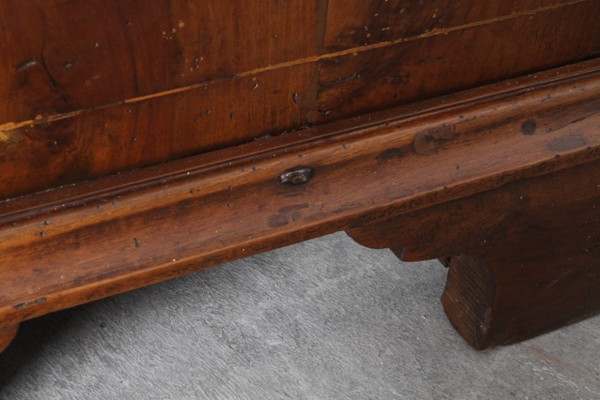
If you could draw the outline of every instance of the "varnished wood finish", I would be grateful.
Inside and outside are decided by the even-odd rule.
[[[296,62],[318,54],[326,4],[321,0],[281,2],[265,1],[189,1],[185,0],[117,1],[9,1],[0,6],[0,23],[3,27],[0,44],[4,54],[0,63],[0,166],[5,173],[0,176],[0,198],[113,173],[123,169],[155,163],[250,140],[306,125],[311,110],[315,109],[317,70],[316,62]]]
[[[0,41],[4,56],[0,65],[2,79],[0,113],[5,122],[33,119],[39,114],[45,117],[109,105],[199,83],[223,79],[233,79],[234,75],[316,55],[321,40],[316,29],[306,29],[323,23],[319,20],[323,7],[318,0],[284,2],[231,0],[226,2],[211,0],[199,2],[183,0],[78,0],[65,2],[58,0],[4,0],[0,9],[0,20],[4,28]]]
[[[0,322],[11,326],[27,319],[146,285],[212,265],[346,228],[367,245],[399,243],[393,235],[376,238],[367,231],[372,220],[378,229],[386,221],[398,231],[394,218],[504,187],[514,182],[590,165],[600,158],[600,61],[594,60],[417,104],[360,117],[126,173],[35,194],[0,203]],[[311,168],[305,179],[282,182],[281,174]],[[590,179],[598,179],[596,169],[591,169]],[[424,235],[418,241],[433,246]]]
[[[247,140],[249,136],[258,137],[306,124],[309,99],[314,96],[306,89],[314,78],[314,65],[300,65],[243,78],[221,82],[217,84],[150,99],[134,104],[91,110],[73,118],[67,118],[48,124],[38,124],[11,131],[6,134],[9,140],[0,145],[5,150],[0,162],[7,173],[1,176],[0,197],[59,184],[98,177],[129,167],[157,163],[172,158],[181,157]],[[267,104],[277,101],[277,107],[258,112],[247,104]],[[293,101],[294,93],[299,100]]]
[[[490,194],[476,201],[485,203],[485,209],[472,207],[472,214],[489,215],[489,209],[501,208],[500,213],[506,217],[489,230],[480,232],[475,238],[464,240],[462,247],[449,254],[470,254],[451,258],[448,282],[442,299],[446,313],[453,324],[468,341],[477,348],[523,340],[598,313],[600,309],[600,162],[539,178],[531,182],[523,181],[513,185],[506,192],[511,192],[498,197]],[[507,205],[514,205],[510,211]]]
[[[357,2],[350,6],[343,0],[331,1],[329,10],[331,23],[327,26],[326,49],[348,48],[357,49],[322,61],[319,78],[319,108],[327,112],[319,114],[319,121],[337,119],[350,116],[362,111],[379,109],[468,88],[480,84],[560,65],[598,52],[600,48],[600,29],[595,22],[600,16],[600,3],[577,3],[533,1],[507,1],[497,2],[465,0],[452,2],[442,1],[415,2],[406,0]]]
[[[384,221],[368,227],[354,228],[351,233],[360,243],[372,245],[375,240],[378,246],[403,246],[394,251],[404,260],[428,259],[445,255],[450,256],[448,281],[442,300],[449,319],[467,341],[479,349],[526,339],[600,312],[600,181],[600,162],[597,161],[558,172],[512,183],[497,189]]]
[[[409,0],[381,0],[361,1],[329,0],[325,48],[329,51],[337,51],[361,45],[365,46],[451,29],[458,26],[477,24],[481,21],[496,20],[503,17],[507,19],[517,14],[532,14],[543,10],[559,8],[573,2],[565,1],[550,2],[545,0],[511,0],[483,2],[476,0],[456,0],[450,3],[444,0],[432,0],[425,2],[416,2]]]
[[[246,1],[128,0],[22,1],[8,0],[0,8],[0,48],[4,49],[0,65],[0,170],[0,199],[23,194],[251,141],[258,138],[433,97],[511,77],[592,57],[600,51],[599,0],[456,1],[440,0],[426,2],[369,0],[348,2],[335,0]]]
[[[0,294],[0,348],[7,345],[21,321],[227,261],[339,230],[348,230],[361,244],[402,248],[404,259],[439,257],[449,261],[450,275],[444,301],[448,315],[466,339],[478,347],[518,340],[596,312],[597,263],[598,191],[600,148],[600,9],[599,0],[434,0],[423,2],[404,0],[291,0],[287,1],[91,0],[5,0],[0,7]],[[533,308],[520,309],[523,291],[531,291]]]

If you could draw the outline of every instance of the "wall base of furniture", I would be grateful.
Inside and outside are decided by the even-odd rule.
[[[470,344],[479,349],[500,344],[506,344],[530,338],[598,313],[600,307],[600,163],[594,162],[550,174],[512,183],[501,188],[372,224],[367,227],[353,228],[350,233],[358,242],[375,247],[393,247],[402,260],[413,261],[442,257],[450,269],[442,302],[449,319],[459,332]]]
[[[151,166],[0,201],[0,327],[0,349],[9,344],[20,322],[257,253],[342,230],[367,247],[399,249],[403,259],[449,258],[450,274],[443,302],[451,321],[471,344],[478,348],[517,341],[591,315],[599,310],[600,182],[600,60],[588,61],[438,98]]]

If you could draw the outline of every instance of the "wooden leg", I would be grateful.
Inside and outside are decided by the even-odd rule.
[[[482,259],[468,256],[459,256],[451,259],[448,279],[442,299],[444,309],[451,322],[463,337],[473,346],[480,349],[499,344],[506,344],[523,340],[577,321],[600,312],[600,267],[599,263],[600,251],[589,252],[588,261],[572,252],[572,257],[564,257],[554,260],[520,262],[516,260],[509,264],[496,261],[488,262]]]
[[[582,319],[600,312],[600,163],[596,162],[505,186],[488,192],[386,220],[353,227],[348,233],[360,243],[374,248],[391,247],[405,261],[448,257],[449,275],[442,301],[449,319],[463,337],[477,349],[520,341]]]
[[[13,340],[17,333],[19,325],[13,325],[1,328],[0,329],[0,353],[6,349],[10,344]]]

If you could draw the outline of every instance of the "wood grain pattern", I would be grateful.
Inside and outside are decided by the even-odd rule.
[[[330,120],[351,116],[362,110],[376,110],[468,88],[480,84],[556,66],[583,58],[600,51],[600,27],[594,22],[600,18],[600,8],[595,2],[584,2],[531,15],[522,15],[488,24],[447,31],[435,31],[422,35],[416,34],[390,42],[385,46],[367,46],[361,51],[323,60],[320,71],[319,92],[319,121]]]
[[[540,178],[532,182],[524,181],[512,185],[505,195],[492,201],[492,195],[481,199],[487,209],[502,209],[505,219],[493,228],[475,236],[476,244],[467,238],[463,244],[463,251],[474,256],[459,256],[450,260],[448,281],[442,300],[444,308],[452,323],[473,346],[480,348],[520,341],[580,320],[600,312],[600,196],[600,163],[596,162]],[[472,296],[473,283],[484,273],[494,278],[487,287],[484,295],[492,300],[486,308],[472,300],[481,298]],[[508,210],[507,204],[523,204]],[[470,269],[462,269],[469,264],[474,266]]]
[[[458,0],[451,2],[440,0],[421,2],[406,0],[381,0],[357,1],[329,0],[324,49],[331,52],[384,42],[389,42],[473,24],[482,24],[482,21],[495,21],[512,18],[518,15],[530,15],[551,9],[561,8],[578,1],[518,0],[492,1],[484,2],[473,0]]]
[[[72,118],[67,118],[50,123],[23,127],[5,132],[5,141],[0,141],[0,167],[4,172],[0,177],[0,198],[114,173],[122,169],[142,166],[248,141],[256,137],[277,133],[307,124],[316,94],[310,83],[315,79],[316,67],[314,63],[269,71],[252,76],[203,85],[167,96],[159,96],[139,102],[89,111]],[[248,104],[271,105],[268,107],[252,107]]]
[[[111,0],[5,1],[0,8],[0,171],[0,327],[0,346],[6,346],[21,321],[258,252],[347,228],[359,242],[374,246],[407,244],[396,223],[418,216],[429,224],[413,221],[414,233],[402,254],[405,258],[457,256],[466,245],[465,236],[511,237],[492,251],[450,258],[451,276],[446,299],[466,295],[463,310],[444,300],[451,319],[474,345],[481,347],[521,338],[597,311],[583,305],[596,280],[556,287],[557,298],[567,299],[565,309],[556,305],[555,320],[516,316],[532,323],[520,331],[509,324],[519,298],[507,288],[519,261],[514,252],[528,236],[503,225],[514,210],[526,210],[513,225],[537,234],[542,206],[520,208],[515,190],[533,198],[556,185],[565,201],[541,194],[551,233],[522,246],[530,258],[552,240],[566,243],[552,270],[595,273],[593,256],[579,254],[573,229],[587,221],[594,222],[576,234],[588,235],[596,256],[597,191],[600,151],[600,8],[597,0],[503,0],[363,1],[319,0],[265,1]],[[524,290],[537,279],[540,264],[533,263],[532,273],[517,286]],[[469,302],[471,282],[477,285],[484,309]],[[462,208],[476,211],[477,223],[457,218]],[[506,200],[491,217],[482,199],[494,204],[495,198]],[[437,237],[443,224],[457,230],[454,236]],[[571,225],[560,220],[573,208],[575,215]],[[589,260],[592,270],[578,270],[575,265]],[[494,250],[514,257],[504,261]],[[585,298],[573,293],[581,285]],[[444,215],[439,209],[457,207]]]
[[[269,139],[176,162],[30,196],[15,202],[3,202],[0,220],[0,321],[10,324],[173,277],[230,260],[339,230],[365,226],[371,221],[381,221],[505,186],[509,183],[594,162],[600,157],[599,105],[600,68],[597,60],[575,66],[451,96],[422,104]],[[315,174],[305,183],[293,186],[280,183],[280,174],[300,165],[310,166]],[[536,121],[533,135],[530,123]]]
[[[0,118],[1,122],[32,120],[38,115],[45,116],[92,108],[206,81],[228,78],[240,73],[271,65],[316,55],[321,38],[314,27],[320,17],[319,1],[233,1],[133,0],[77,0],[73,1],[45,0],[20,1],[6,0],[0,8],[0,24],[3,28],[0,43],[4,55],[0,63]]]
[[[15,196],[242,143],[256,139],[427,98],[591,57],[600,50],[599,11],[597,0],[453,2],[439,0],[425,4],[402,1],[328,2],[324,0],[273,2],[165,1],[33,1],[25,3],[11,0],[0,6],[0,45],[7,55],[0,60],[0,147],[0,199]],[[355,34],[361,26],[383,32],[368,38]]]
[[[315,98],[316,64],[302,64],[260,72],[265,67],[317,55],[321,39],[317,22],[324,18],[324,9],[319,1],[269,2],[202,2],[154,0],[150,2],[129,1],[59,1],[5,2],[0,9],[0,22],[6,34],[0,36],[0,45],[6,55],[0,62],[0,124],[0,167],[4,172],[0,179],[0,198],[117,172],[121,169],[141,166],[251,140],[256,137],[305,125]]]
[[[600,163],[596,161],[543,176],[514,182],[497,189],[394,218],[366,227],[356,228],[350,232],[360,243],[367,244],[377,241],[377,246],[397,246],[396,252],[403,260],[418,260],[450,255],[448,282],[441,301],[451,322],[468,342],[478,349],[520,341],[582,319],[600,312],[600,172]],[[567,141],[560,141],[560,146],[567,145]]]

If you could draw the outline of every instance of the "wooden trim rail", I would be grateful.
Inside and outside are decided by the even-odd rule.
[[[417,220],[428,210],[442,216],[445,205],[451,204],[465,215],[471,212],[494,223],[480,225],[482,230],[504,225],[502,217],[522,208],[518,197],[502,194],[522,192],[534,199],[541,178],[557,197],[577,200],[580,179],[585,203],[576,203],[577,224],[592,221],[585,234],[592,238],[586,251],[598,255],[600,244],[600,61],[588,61],[443,97],[418,104],[379,112],[167,163],[0,202],[0,328],[0,348],[9,344],[20,322],[232,260],[345,229],[358,241],[373,247],[404,248],[405,259],[462,256],[460,246],[444,247],[441,242],[467,242],[464,232],[475,236],[477,224],[466,227],[455,221],[441,220],[428,232],[446,232],[443,222],[457,228],[444,237],[412,237],[416,244],[441,241],[437,249],[419,252],[403,245],[398,221]],[[463,318],[450,318],[465,338],[478,347],[519,340],[577,319],[563,317],[560,322],[519,328],[519,334],[511,333],[509,317],[496,326],[489,321],[499,301],[493,295],[501,292],[499,285],[478,294],[490,304],[482,310],[463,310]],[[486,206],[477,207],[481,195],[505,200],[494,219],[485,218]],[[584,313],[574,303],[565,313],[573,316],[597,312],[600,295],[589,295]],[[569,223],[563,208],[560,213],[549,212],[554,230]],[[546,242],[535,243],[539,252],[547,251]],[[566,288],[577,291],[577,278]],[[494,280],[494,266],[485,281]],[[500,330],[510,332],[505,335],[489,335]],[[462,269],[450,266],[455,277]],[[466,247],[471,257],[480,255]],[[553,181],[565,183],[564,187],[554,186]],[[552,203],[555,198],[546,196],[543,200]]]

